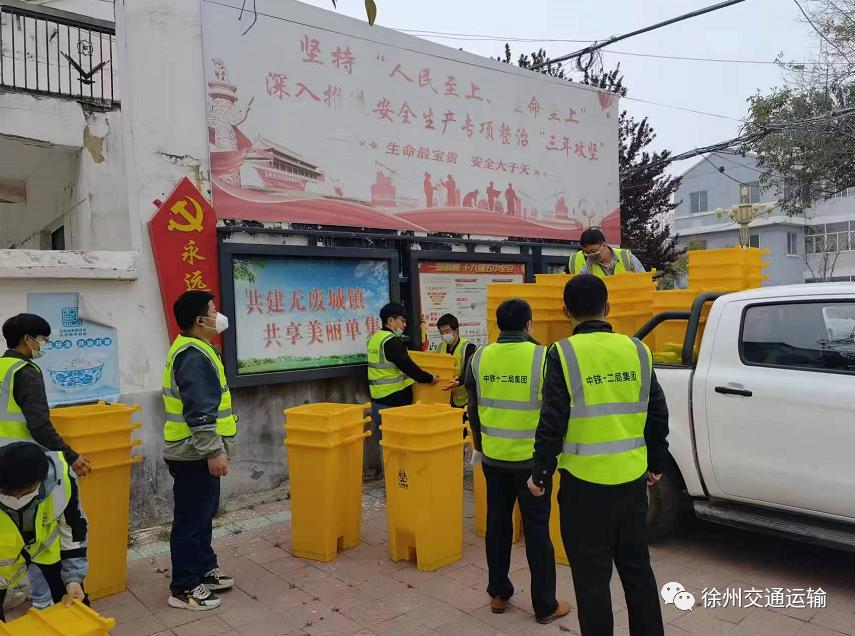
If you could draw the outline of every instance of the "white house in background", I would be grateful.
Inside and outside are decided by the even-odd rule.
[[[770,263],[765,273],[770,277],[766,285],[814,282],[820,280],[843,281],[855,280],[855,187],[851,187],[828,200],[815,202],[804,216],[787,216],[778,209],[755,220],[751,225],[751,245],[769,250],[766,260]],[[738,227],[726,216],[717,216],[715,209],[727,209],[740,202],[740,190],[747,185],[751,203],[773,202],[779,199],[778,193],[761,189],[758,184],[763,171],[759,168],[756,156],[717,151],[706,156],[683,174],[681,185],[675,196],[678,205],[674,212],[673,230],[679,237],[679,244],[690,249],[713,249],[738,245]]]

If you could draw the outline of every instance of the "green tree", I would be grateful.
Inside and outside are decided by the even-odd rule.
[[[665,174],[666,161],[671,155],[670,151],[653,152],[648,149],[656,134],[646,118],[637,120],[622,110],[619,119],[619,156],[621,224],[622,244],[637,252],[647,266],[662,272],[668,272],[683,251],[677,246],[677,237],[671,235],[670,216],[678,202],[671,202],[681,180]],[[582,74],[581,82],[623,97],[628,94],[619,65],[614,70],[595,73],[587,71]],[[522,68],[528,68],[549,59],[543,48],[528,55],[521,55],[515,64]],[[560,64],[551,64],[537,70],[543,74],[573,82]],[[506,43],[504,56],[496,59],[506,63],[513,63],[510,47]]]
[[[761,180],[763,185],[779,193],[781,207],[790,214],[800,214],[815,201],[829,198],[846,187],[855,186],[855,114],[852,110],[855,106],[855,0],[804,0],[800,5],[804,12],[805,20],[816,32],[816,44],[812,57],[807,63],[780,63],[785,72],[785,87],[773,89],[768,95],[754,95],[749,100],[749,112],[744,132],[757,137],[742,145],[742,152],[756,152],[761,167],[767,170]],[[804,122],[788,126],[787,122]]]

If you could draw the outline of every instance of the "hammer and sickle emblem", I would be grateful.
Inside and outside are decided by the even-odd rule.
[[[203,210],[199,202],[187,195],[186,200],[180,200],[170,207],[170,213],[182,217],[186,223],[180,223],[174,219],[170,219],[168,225],[168,231],[176,230],[182,232],[202,232],[203,228],[202,224],[204,215]],[[191,202],[195,210],[195,214],[187,209],[187,199]]]

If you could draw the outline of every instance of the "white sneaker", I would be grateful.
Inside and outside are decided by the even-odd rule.
[[[180,609],[185,609],[193,611],[205,611],[214,609],[220,606],[221,602],[219,598],[208,589],[204,584],[201,584],[193,589],[180,594],[172,594],[168,600],[169,606]]]

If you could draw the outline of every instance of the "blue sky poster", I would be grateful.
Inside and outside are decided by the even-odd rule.
[[[385,260],[357,259],[330,259],[295,257],[248,256],[235,258],[233,268],[235,291],[235,323],[237,346],[237,366],[239,374],[248,374],[329,367],[365,363],[367,338],[380,327],[379,309],[390,300],[390,281],[389,262]]]
[[[28,312],[39,315],[46,319],[51,327],[50,341],[44,352],[44,356],[37,362],[44,375],[48,401],[51,407],[64,405],[88,403],[99,401],[116,402],[120,394],[117,332],[115,328],[83,320],[78,316],[79,298],[78,293],[29,293],[28,298]]]

